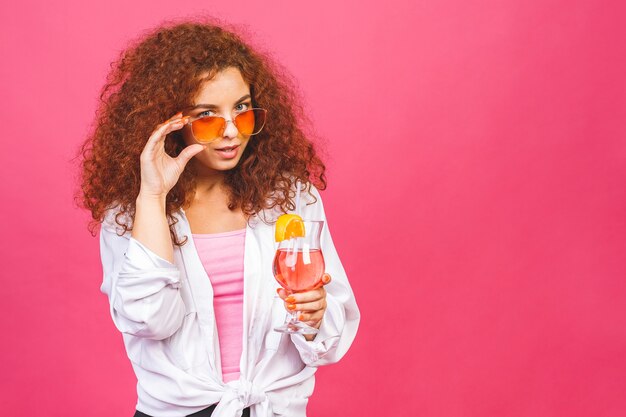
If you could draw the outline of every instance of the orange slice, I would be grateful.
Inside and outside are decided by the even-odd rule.
[[[293,214],[282,214],[277,220],[275,228],[275,238],[276,242],[284,241],[285,240],[296,237],[305,237],[305,230],[303,220],[299,215]]]

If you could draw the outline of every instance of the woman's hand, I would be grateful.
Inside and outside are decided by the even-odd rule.
[[[184,119],[180,112],[165,122],[158,125],[149,138],[140,156],[141,170],[141,182],[140,195],[148,197],[165,197],[170,190],[174,187],[189,160],[198,153],[205,149],[205,145],[195,144],[187,146],[177,157],[173,158],[166,153],[164,146],[166,135],[175,130],[180,129],[190,120],[187,115]]]
[[[326,289],[322,286],[328,284],[331,280],[331,276],[325,272],[322,278],[322,283],[320,287],[306,292],[296,293],[289,295],[285,289],[281,288],[277,289],[279,297],[285,301],[285,309],[291,313],[298,310],[299,314],[298,319],[315,328],[319,329],[327,306],[326,301]],[[310,335],[304,335],[305,339],[309,341],[313,340],[316,336],[314,334]]]

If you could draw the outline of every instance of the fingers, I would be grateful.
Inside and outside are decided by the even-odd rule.
[[[183,149],[179,155],[175,159],[181,164],[181,168],[184,168],[191,158],[192,158],[197,154],[203,151],[206,147],[205,145],[197,144],[192,144]]]
[[[304,302],[311,301],[325,297],[326,293],[322,286],[327,284],[331,282],[331,277],[329,273],[324,273],[322,277],[321,284],[320,286],[308,292],[292,294],[291,297],[295,297],[296,302]],[[284,289],[279,287],[276,290],[279,296],[283,300],[290,296],[288,292]]]
[[[291,312],[298,311],[308,315],[318,312],[322,316],[327,306],[326,301],[326,289],[322,286],[331,282],[331,277],[329,274],[325,273],[322,278],[320,287],[313,289],[314,290],[299,293],[289,294],[284,288],[277,288],[277,292],[279,297],[284,300],[284,306],[287,311]]]
[[[182,112],[179,112],[177,113],[173,116],[167,120],[167,122],[178,119],[182,118]]]
[[[284,305],[286,310],[291,312],[296,311],[313,311],[327,308],[326,307],[326,292],[324,288],[321,288],[311,291],[282,296],[279,292],[279,296],[284,300]]]
[[[320,323],[324,315],[324,311],[315,311],[317,312],[308,313],[304,312],[299,314],[298,316],[298,320],[305,322],[310,325],[319,329],[321,323]]]
[[[303,303],[316,301],[325,298],[326,294],[326,291],[324,287],[320,287],[320,288],[305,292],[292,294],[284,300],[289,301],[293,299],[296,303]]]
[[[181,128],[189,121],[189,115],[183,118],[180,112],[174,116],[166,121],[158,125],[149,138],[144,149],[148,154],[149,154],[156,150],[159,144],[163,144],[162,143],[167,135],[168,134],[173,131]]]
[[[314,289],[319,288],[331,282],[331,278],[330,274],[326,273],[324,273],[321,280],[320,281],[314,288]]]
[[[322,310],[325,310],[327,306],[325,299],[312,302],[304,303],[291,304],[287,306],[288,311],[311,312]],[[295,305],[295,308],[291,309],[288,307]]]

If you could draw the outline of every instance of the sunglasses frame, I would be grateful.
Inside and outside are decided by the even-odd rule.
[[[192,137],[199,143],[204,144],[213,142],[219,139],[221,136],[217,136],[213,139],[206,141],[201,141],[197,139],[194,133],[193,128],[193,122],[207,117],[220,118],[224,120],[224,124],[222,134],[230,121],[236,127],[239,133],[241,133],[236,123],[236,118],[245,113],[256,110],[262,111],[264,114],[263,124],[258,132],[251,134],[247,135],[241,134],[248,137],[255,135],[261,132],[266,124],[267,116],[267,110],[262,108],[255,107],[246,110],[238,114],[230,120],[228,120],[222,116],[214,116],[209,115],[201,116],[194,116],[190,117],[187,125],[191,130]],[[188,112],[196,108],[197,107],[191,107],[182,111],[183,117],[188,116]],[[211,110],[209,109],[200,112],[200,114],[206,111]]]

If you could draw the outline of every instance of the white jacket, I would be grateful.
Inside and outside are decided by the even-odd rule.
[[[327,222],[321,234],[321,245],[327,271],[333,280],[325,286],[327,293],[327,307],[319,332],[313,341],[306,341],[303,336],[278,333],[272,329],[285,321],[286,311],[275,290],[279,287],[272,273],[272,264],[277,245],[274,239],[274,221],[280,213],[275,210],[266,210],[252,218],[246,229],[244,264],[243,349],[240,364],[240,379],[225,384],[222,379],[218,338],[214,312],[212,286],[193,243],[189,224],[182,209],[175,216],[177,237],[187,236],[189,240],[181,247],[174,246],[174,265],[160,257],[126,233],[121,237],[115,232],[123,230],[114,223],[114,208],[107,212],[100,234],[101,256],[104,276],[101,291],[109,297],[111,315],[116,326],[123,334],[126,350],[138,380],[138,410],[156,417],[183,417],[219,402],[213,417],[240,417],[244,407],[251,406],[251,417],[287,416],[292,417],[305,416],[308,399],[314,388],[314,374],[318,366],[337,362],[347,351],[355,337],[360,317],[353,293],[333,243]],[[327,221],[319,191],[311,186],[316,202],[303,191],[302,218]]]

